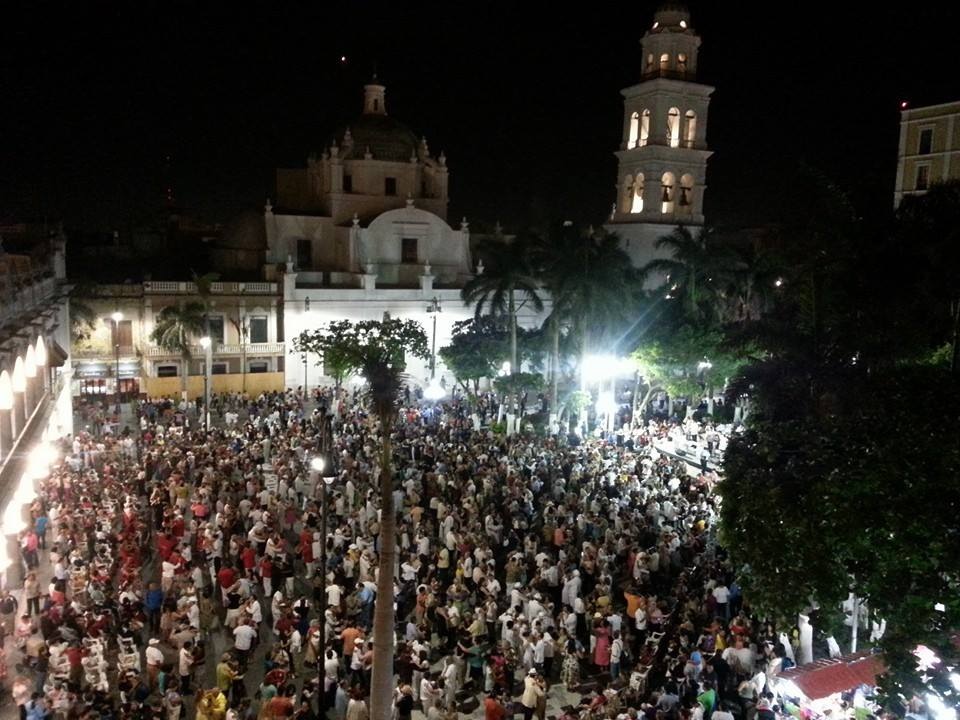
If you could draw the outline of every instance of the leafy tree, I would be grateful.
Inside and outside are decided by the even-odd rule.
[[[469,280],[460,293],[465,304],[475,304],[475,316],[480,319],[486,308],[493,317],[506,319],[509,331],[511,372],[518,372],[517,329],[517,313],[528,301],[537,312],[543,309],[541,292],[533,263],[534,254],[532,249],[536,239],[528,233],[523,233],[508,242],[500,236],[483,242],[480,248],[481,254],[488,258],[491,264],[485,271]]]
[[[360,369],[353,354],[341,352],[339,348],[330,346],[326,336],[322,331],[303,331],[293,339],[294,347],[298,352],[315,354],[318,358],[317,365],[323,362],[324,372],[333,378],[337,389],[341,386],[343,381],[355,372]],[[336,321],[329,324],[332,332],[340,332],[343,325],[350,325],[349,321]]]
[[[371,686],[371,719],[389,720],[393,708],[394,614],[394,595],[393,591],[396,539],[396,511],[393,500],[392,446],[391,435],[397,411],[397,401],[408,354],[426,360],[430,357],[427,336],[416,321],[392,319],[386,316],[383,321],[333,322],[326,328],[302,334],[300,342],[325,356],[330,354],[357,368],[367,381],[369,398],[379,423],[381,445],[380,468],[381,522],[379,540],[379,568],[373,630],[374,656]]]
[[[183,371],[181,375],[181,394],[186,397],[188,385],[189,363],[192,358],[191,347],[191,338],[204,333],[206,317],[204,305],[196,301],[163,308],[157,317],[154,328],[150,337],[160,347],[169,351],[179,353],[183,362]]]
[[[740,576],[753,609],[772,615],[790,616],[807,608],[813,599],[822,606],[837,606],[852,590],[889,628],[880,643],[891,674],[882,683],[888,694],[921,690],[912,650],[919,643],[935,649],[949,666],[960,660],[950,637],[960,620],[960,524],[957,520],[960,486],[944,480],[960,473],[960,442],[944,437],[944,428],[955,429],[960,421],[960,383],[945,370],[927,367],[900,368],[893,371],[851,374],[828,389],[837,398],[828,410],[787,420],[775,420],[759,412],[746,432],[730,441],[725,460],[725,474],[717,490],[724,498],[721,516],[721,539],[741,569]]]
[[[493,385],[497,391],[506,397],[515,397],[520,399],[520,417],[524,416],[529,394],[542,392],[545,384],[543,376],[538,373],[519,372],[511,375],[496,378]]]
[[[503,322],[495,317],[487,315],[455,323],[452,330],[451,344],[440,349],[439,353],[443,361],[468,393],[472,390],[469,383],[473,384],[472,392],[477,393],[480,379],[494,377],[507,357],[506,342],[507,332]]]

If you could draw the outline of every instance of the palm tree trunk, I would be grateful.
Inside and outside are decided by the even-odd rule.
[[[640,386],[640,379],[641,375],[638,369],[635,373],[635,382],[632,399],[631,423],[630,425],[631,429],[637,427],[637,413],[639,404],[638,403],[639,398],[638,397]]]
[[[391,720],[393,705],[394,677],[394,571],[396,538],[391,459],[391,434],[394,409],[391,402],[388,408],[382,408],[379,414],[381,429],[381,458],[380,465],[381,515],[379,541],[379,569],[374,614],[373,636],[374,656],[371,683],[371,703],[370,720]]]
[[[556,415],[558,398],[559,364],[559,342],[560,330],[558,320],[552,321],[552,344],[551,367],[552,371],[551,380],[550,414]]]
[[[181,400],[187,400],[188,394],[189,368],[190,359],[189,355],[182,354],[183,366],[183,371],[181,375]]]
[[[509,291],[508,308],[508,312],[510,319],[511,364],[510,371],[511,375],[518,371],[517,364],[517,332],[516,311],[513,290],[511,287]]]

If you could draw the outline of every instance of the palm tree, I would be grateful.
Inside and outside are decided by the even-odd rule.
[[[559,327],[565,322],[571,324],[579,341],[581,364],[588,353],[603,336],[615,343],[618,338],[623,322],[629,318],[635,296],[640,288],[639,277],[632,267],[628,254],[622,249],[619,237],[614,234],[590,229],[584,233],[579,233],[570,226],[565,226],[552,243],[544,246],[543,276],[553,302],[553,311],[548,319],[553,335],[555,352],[559,351]]]
[[[203,333],[205,328],[205,306],[197,302],[190,302],[177,306],[169,306],[164,308],[157,317],[154,328],[150,336],[155,343],[166,350],[179,353],[183,361],[183,372],[181,376],[181,395],[186,398],[189,369],[189,363],[191,359],[190,342],[191,337]]]
[[[518,372],[517,353],[517,313],[528,301],[538,313],[544,308],[540,293],[540,285],[536,275],[534,263],[536,238],[529,234],[523,233],[511,241],[506,241],[499,235],[482,243],[480,247],[481,254],[490,260],[491,267],[467,282],[460,294],[465,304],[476,304],[475,315],[477,319],[483,316],[485,308],[494,316],[508,319],[510,334],[510,373]]]
[[[655,248],[669,251],[669,257],[657,258],[646,264],[642,270],[645,275],[659,275],[665,277],[663,285],[668,288],[668,297],[680,298],[683,314],[692,320],[709,320],[718,318],[723,312],[716,301],[720,299],[721,275],[728,266],[728,251],[717,242],[717,235],[712,228],[701,228],[695,236],[686,226],[679,226],[670,234],[656,240]]]

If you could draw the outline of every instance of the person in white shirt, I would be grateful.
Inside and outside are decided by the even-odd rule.
[[[248,620],[241,623],[233,630],[234,640],[234,647],[237,652],[241,665],[245,666],[247,657],[258,634],[251,621]]]
[[[713,589],[712,593],[717,605],[717,614],[723,617],[724,621],[729,621],[729,591],[725,584],[718,582],[718,585]]]

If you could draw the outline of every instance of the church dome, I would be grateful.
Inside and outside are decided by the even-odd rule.
[[[346,158],[362,159],[368,148],[374,160],[409,161],[412,156],[416,155],[419,142],[415,134],[404,124],[384,114],[371,114],[365,113],[347,127],[338,130],[333,138],[340,149],[340,156]],[[348,129],[350,133],[351,146],[345,136]]]

